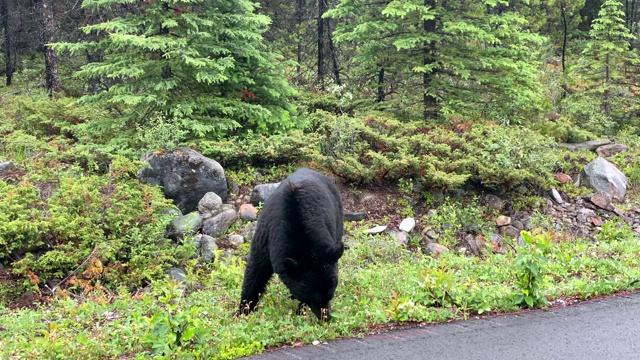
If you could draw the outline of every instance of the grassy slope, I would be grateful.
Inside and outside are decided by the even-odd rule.
[[[283,344],[307,343],[366,332],[378,325],[396,321],[442,321],[448,319],[462,319],[482,311],[505,312],[518,310],[513,301],[518,290],[514,284],[521,269],[516,265],[512,254],[500,255],[487,253],[483,258],[462,256],[456,253],[445,254],[437,258],[410,252],[394,243],[393,238],[384,235],[364,236],[356,229],[351,231],[351,246],[341,261],[341,279],[333,305],[335,319],[329,324],[320,324],[312,314],[301,316],[294,315],[296,304],[289,298],[285,287],[277,280],[270,284],[260,312],[238,319],[231,318],[239,295],[243,269],[240,262],[227,259],[205,267],[194,266],[189,271],[189,285],[185,288],[168,281],[155,284],[152,291],[131,296],[125,292],[118,295],[102,292],[89,293],[76,299],[57,299],[51,305],[35,310],[12,311],[0,308],[0,348],[2,357],[43,358],[64,357],[83,358],[147,357],[150,351],[170,353],[170,358],[200,357],[211,358],[232,358],[262,351],[266,348]],[[580,240],[569,242],[552,238],[546,253],[549,261],[542,270],[548,285],[546,293],[550,300],[568,296],[584,298],[639,287],[634,282],[640,275],[640,244],[629,232],[614,239],[605,239],[597,243]]]

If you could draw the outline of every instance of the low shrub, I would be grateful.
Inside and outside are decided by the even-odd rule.
[[[269,137],[253,133],[240,137],[235,137],[220,141],[205,141],[198,143],[198,150],[205,155],[217,161],[226,167],[235,168],[242,168],[248,165],[261,166],[284,164],[309,159],[312,149],[312,145],[318,141],[317,135],[300,131],[291,131],[286,133],[273,135]]]
[[[470,183],[493,189],[511,187],[524,183],[543,186],[551,179],[551,173],[559,161],[549,150],[552,145],[551,139],[541,136],[530,130],[514,127],[508,128],[491,124],[454,123],[448,126],[430,126],[420,121],[402,121],[382,115],[372,115],[364,117],[336,116],[318,110],[313,116],[313,122],[317,123],[320,136],[320,150],[313,159],[345,179],[361,184],[394,181],[403,178],[414,178],[422,182],[424,186],[447,189],[457,188]]]
[[[62,280],[67,280],[66,284],[83,291],[99,285],[114,288],[118,286],[137,287],[152,279],[162,277],[167,267],[179,261],[182,257],[183,246],[176,246],[163,236],[170,217],[162,212],[173,205],[163,197],[160,189],[141,184],[134,175],[141,164],[121,157],[114,157],[106,174],[79,174],[77,168],[60,166],[56,171],[47,171],[33,163],[30,173],[19,178],[8,178],[0,181],[0,208],[4,209],[0,214],[0,263],[12,269],[13,273],[23,279],[22,285],[24,290],[37,290],[44,286],[54,287]]]

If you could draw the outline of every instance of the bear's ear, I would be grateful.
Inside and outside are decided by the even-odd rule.
[[[284,266],[286,271],[289,276],[296,277],[300,274],[300,267],[297,261],[294,260],[290,258],[286,258],[284,262]]]

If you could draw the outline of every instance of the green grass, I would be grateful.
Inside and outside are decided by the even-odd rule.
[[[33,310],[11,310],[0,307],[0,357],[37,359],[62,357],[87,358],[143,358],[155,356],[162,358],[204,358],[229,359],[260,352],[267,348],[285,344],[306,343],[365,333],[374,326],[394,322],[436,322],[451,319],[463,319],[479,313],[516,311],[517,279],[523,269],[516,264],[517,254],[485,254],[481,257],[468,257],[452,252],[436,258],[409,251],[397,245],[392,237],[355,235],[348,239],[350,246],[340,262],[340,282],[332,305],[334,318],[329,324],[322,324],[311,314],[295,315],[296,303],[289,298],[287,289],[275,277],[269,286],[258,312],[237,319],[232,317],[238,301],[243,273],[243,263],[236,258],[204,266],[193,264],[188,270],[188,282],[185,287],[167,280],[154,283],[151,291],[133,295],[124,290],[117,294],[101,291],[64,298],[60,295],[49,305]],[[628,231],[598,242],[582,240],[566,241],[548,234],[545,250],[546,261],[539,271],[544,283],[544,294],[550,301],[565,296],[584,298],[637,288],[635,281],[640,275],[640,243]],[[532,244],[519,249],[520,254],[536,249]]]

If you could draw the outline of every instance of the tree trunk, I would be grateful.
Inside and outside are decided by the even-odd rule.
[[[632,34],[636,34],[637,22],[637,2],[636,0],[632,0],[631,2],[630,11],[630,25],[629,29]],[[636,42],[635,40],[631,40],[630,42],[631,46],[630,45],[630,50],[634,50],[636,46]]]
[[[384,91],[384,74],[385,72],[384,67],[381,67],[378,73],[377,95],[376,100],[377,103],[384,101],[385,94]]]
[[[1,0],[0,5],[0,15],[2,19],[1,25],[4,31],[4,45],[5,65],[6,85],[8,86],[12,85],[12,78],[14,71],[13,63],[12,58],[12,38],[13,34],[11,30],[11,23],[9,7],[9,0]]]
[[[564,2],[561,2],[560,5],[561,9],[561,13],[563,25],[563,35],[562,46],[561,59],[563,75],[565,74],[566,68],[565,57],[566,53],[567,37],[568,28],[565,10],[565,6]]]
[[[321,90],[324,90],[324,75],[325,77],[324,68],[324,23],[325,21],[322,16],[326,10],[326,0],[318,0],[318,7],[317,30],[317,46],[318,50],[317,61],[317,65],[318,69],[317,74],[317,82]]]
[[[610,113],[610,104],[609,100],[610,96],[609,86],[610,82],[610,54],[607,54],[605,58],[605,75],[604,84],[605,88],[603,94],[603,107],[605,114],[609,115]]]
[[[297,25],[296,29],[297,33],[297,67],[296,69],[298,81],[300,82],[302,78],[302,68],[301,68],[303,52],[302,39],[302,35],[301,31],[303,20],[303,9],[305,4],[305,0],[297,0],[296,17],[296,21]]]
[[[47,45],[54,42],[54,38],[56,29],[53,10],[51,6],[51,0],[42,0],[42,6],[44,22],[44,34],[45,42],[44,40],[45,63],[45,83],[51,98],[55,93],[60,91],[60,87],[57,76],[58,72],[58,59],[57,54],[54,49]]]
[[[429,93],[428,90],[431,86],[435,72],[433,71],[423,73],[423,94],[424,116],[425,120],[439,117],[438,116],[437,100],[434,95]],[[423,43],[423,65],[427,66],[433,64],[435,61],[435,42],[432,41]],[[423,29],[426,34],[434,33],[436,30],[436,19],[426,20],[423,23]],[[436,0],[425,0],[424,5],[435,10]]]
[[[333,69],[335,81],[338,86],[342,85],[340,77],[339,66],[338,67],[337,57],[332,37],[332,33],[329,20],[328,22],[327,20],[327,32],[329,48]]]

